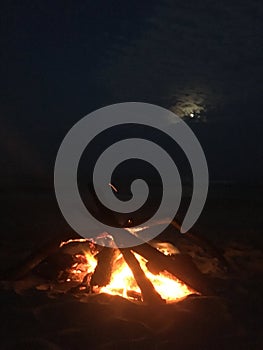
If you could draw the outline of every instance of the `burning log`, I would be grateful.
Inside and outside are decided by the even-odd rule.
[[[120,249],[121,252],[126,262],[132,271],[134,277],[141,291],[142,297],[144,301],[145,302],[149,304],[154,303],[156,304],[165,303],[165,302],[157,292],[152,284],[147,278],[138,261],[132,252],[128,249]]]
[[[160,272],[165,270],[173,275],[193,289],[202,294],[209,295],[213,294],[207,280],[204,275],[200,272],[192,261],[190,257],[180,254],[173,256],[167,256],[163,254],[148,244],[142,244],[132,248],[133,251],[139,254],[148,260],[147,267],[152,273],[157,274]]]
[[[112,273],[113,265],[117,257],[118,252],[117,250],[112,248],[104,247],[97,255],[96,257],[98,261],[97,265],[93,274],[90,282],[91,286],[97,286],[101,287],[105,286],[110,283]]]

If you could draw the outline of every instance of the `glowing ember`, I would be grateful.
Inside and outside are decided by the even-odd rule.
[[[80,254],[76,254],[74,258],[78,261],[77,262],[73,264],[71,268],[68,272],[68,277],[66,281],[69,282],[73,281],[74,282],[82,282],[86,275],[92,275],[97,265],[97,261],[93,254],[90,251],[89,253],[85,253],[85,255]]]

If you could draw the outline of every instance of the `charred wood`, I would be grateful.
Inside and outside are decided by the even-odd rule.
[[[91,286],[97,286],[101,287],[105,286],[110,283],[113,267],[113,265],[116,259],[118,254],[118,250],[112,248],[104,247],[96,256],[98,262],[90,282]]]
[[[148,244],[142,244],[132,248],[134,251],[142,256],[147,260],[148,260],[147,267],[152,273],[157,274],[165,270],[170,273],[193,289],[198,292],[202,294],[209,295],[214,294],[211,287],[210,287],[206,277],[201,273],[192,261],[190,257],[186,255],[179,254],[172,256],[168,256],[164,255],[160,252]]]
[[[149,304],[154,303],[165,303],[165,302],[157,292],[152,284],[145,275],[145,274],[140,265],[140,264],[132,252],[128,249],[120,249],[121,252],[126,262],[132,271],[134,277],[141,291],[143,301]]]

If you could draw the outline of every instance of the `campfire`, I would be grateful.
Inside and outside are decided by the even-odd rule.
[[[12,297],[17,299],[17,305],[23,305],[18,309],[24,311],[24,305],[30,305],[34,323],[36,319],[39,334],[63,348],[82,349],[88,344],[95,349],[107,349],[124,348],[123,344],[140,344],[140,348],[152,348],[153,340],[159,344],[158,348],[163,349],[168,347],[191,348],[198,344],[202,349],[204,334],[208,334],[211,348],[225,330],[226,325],[230,327],[231,318],[226,310],[225,303],[210,290],[211,280],[197,268],[196,262],[187,252],[185,243],[178,241],[161,236],[151,241],[127,248],[113,247],[105,243],[104,245],[79,237],[68,235],[50,241],[30,256],[12,272],[8,272],[2,286],[11,293]],[[190,242],[192,250],[195,246],[192,238]],[[28,332],[30,338],[32,332],[30,326]],[[118,342],[118,347],[114,346]]]
[[[132,302],[148,304],[162,304],[176,302],[191,294],[200,295],[209,295],[210,293],[205,276],[201,273],[188,255],[181,254],[173,244],[167,242],[153,241],[129,248],[111,248],[107,245],[103,246],[83,238],[65,240],[57,245],[43,249],[32,256],[22,265],[12,278],[21,281],[29,280],[33,283],[30,288],[34,288],[38,290],[44,290],[51,294],[69,293],[78,297],[97,295],[103,293],[108,295],[122,297]]]
[[[87,297],[102,294],[121,297],[132,302],[147,304],[161,304],[176,302],[192,294],[205,296],[212,295],[211,285],[205,274],[201,272],[188,253],[184,252],[184,248],[179,244],[178,249],[173,243],[161,240],[160,238],[146,242],[140,241],[139,245],[123,248],[117,246],[112,236],[105,232],[99,234],[96,241],[78,236],[74,238],[63,240],[53,240],[45,246],[36,251],[30,256],[12,272],[8,274],[8,279],[18,281],[15,286],[28,288],[47,291],[49,295],[69,293],[77,297]],[[190,234],[189,239],[195,241]],[[126,228],[130,231],[134,228]]]
[[[77,284],[78,290],[93,293],[106,293],[112,295],[118,295],[129,300],[146,301],[150,300],[171,302],[176,301],[190,294],[197,292],[178,279],[172,274],[166,271],[155,274],[148,269],[149,262],[139,254],[131,250],[121,251],[119,249],[113,250],[105,247],[100,250],[91,242],[80,240],[70,240],[66,242],[62,242],[61,247],[66,248],[67,245],[77,244],[82,242],[86,244],[83,252],[74,255],[75,262],[65,272],[59,282],[65,282],[73,284]],[[159,249],[161,253],[167,256],[172,256],[175,250],[169,249],[169,244],[163,244]]]

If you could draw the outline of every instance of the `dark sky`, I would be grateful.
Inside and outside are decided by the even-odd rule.
[[[1,177],[2,187],[6,184],[52,183],[53,169],[57,149],[65,134],[78,120],[94,109],[117,102],[138,101],[155,103],[168,108],[174,108],[187,102],[198,104],[205,109],[206,122],[191,123],[206,153],[211,179],[219,181],[240,181],[248,183],[262,183],[263,176],[262,153],[262,60],[262,27],[263,5],[259,0],[219,1],[209,0],[117,1],[108,0],[88,1],[10,1],[2,2],[1,11],[1,79],[0,83],[1,147]]]

